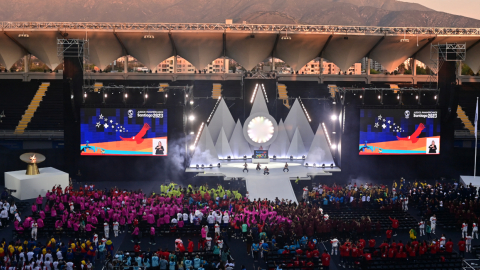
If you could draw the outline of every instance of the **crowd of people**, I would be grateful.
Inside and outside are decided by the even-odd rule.
[[[17,267],[24,265],[27,270],[89,269],[100,263],[108,262],[108,266],[157,267],[161,269],[232,269],[236,266],[228,244],[232,239],[242,239],[246,245],[246,253],[257,261],[263,258],[267,263],[271,254],[295,254],[291,259],[281,261],[286,266],[299,266],[308,267],[320,262],[327,270],[332,256],[340,255],[339,264],[344,267],[365,264],[374,257],[402,259],[432,254],[452,253],[455,244],[443,235],[439,238],[434,238],[437,220],[435,213],[445,210],[462,218],[462,240],[457,243],[460,253],[471,251],[471,241],[478,233],[476,212],[479,203],[476,189],[471,186],[439,183],[433,185],[417,182],[411,184],[401,180],[399,185],[358,185],[332,186],[322,185],[304,189],[303,200],[298,203],[282,200],[253,199],[235,190],[224,189],[221,185],[211,188],[206,185],[181,187],[175,184],[162,185],[159,193],[146,194],[141,190],[129,191],[116,188],[100,190],[93,185],[86,185],[77,189],[57,186],[48,191],[45,197],[39,196],[31,206],[32,214],[23,218],[12,201],[4,200],[0,203],[0,218],[3,226],[8,226],[11,222],[19,238],[8,242],[4,239],[0,246],[0,261],[4,266]],[[328,210],[347,206],[351,208],[407,211],[409,201],[425,216],[409,233],[410,241],[404,244],[395,239],[400,221],[394,217],[390,228],[383,232],[380,223],[367,216],[349,220],[328,216]],[[159,228],[165,228],[174,233],[187,226],[200,237],[196,240],[176,238],[174,248],[154,250]],[[116,252],[112,240],[122,233],[130,234],[134,246],[130,252]],[[147,235],[151,249],[141,251],[140,243]],[[44,243],[37,241],[40,234],[50,239]],[[374,238],[385,234],[385,241],[380,244]],[[210,256],[196,254],[197,250],[207,252]],[[63,235],[72,236],[68,241],[62,241]],[[331,252],[321,243],[330,243]],[[46,226],[54,226],[54,231],[46,230]],[[428,238],[419,241],[419,236]]]

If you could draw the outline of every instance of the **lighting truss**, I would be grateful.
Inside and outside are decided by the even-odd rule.
[[[91,32],[96,31],[133,31],[150,32],[195,31],[242,32],[257,33],[266,32],[275,33],[286,31],[290,33],[348,34],[391,35],[403,36],[408,35],[435,35],[458,36],[469,36],[480,35],[480,28],[427,27],[390,27],[368,26],[350,26],[316,25],[284,24],[247,24],[237,23],[233,24],[217,23],[130,23],[108,22],[19,22],[5,21],[0,23],[0,27],[5,31],[18,31],[47,30],[58,31],[58,29],[65,29],[65,31],[87,31]]]

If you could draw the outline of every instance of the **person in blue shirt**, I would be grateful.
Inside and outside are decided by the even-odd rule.
[[[264,242],[261,247],[263,253],[263,257],[266,262],[267,260],[268,254],[270,250],[270,247],[268,243],[266,242]]]
[[[303,236],[300,241],[301,246],[304,247],[306,246],[308,241],[308,237],[307,236]]]
[[[253,256],[256,263],[258,261],[258,257],[260,249],[260,245],[257,243],[253,243],[252,246],[252,248]]]
[[[201,265],[201,260],[198,255],[194,258],[193,263],[193,265],[194,269],[198,269]]]
[[[137,264],[137,265],[141,267],[142,265],[142,258],[140,256],[136,256],[138,257],[135,257],[135,261]]]
[[[157,253],[154,253],[151,260],[152,260],[152,267],[155,268],[159,266],[159,259],[157,255],[155,254]]]
[[[185,258],[184,262],[185,268],[186,270],[187,268],[187,270],[191,268],[192,264],[193,264],[191,259],[189,258]]]
[[[176,268],[176,264],[173,258],[172,258],[169,263],[169,268],[167,269],[171,270],[175,270]]]

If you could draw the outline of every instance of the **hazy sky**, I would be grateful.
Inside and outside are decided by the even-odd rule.
[[[399,1],[418,3],[423,5],[429,8],[439,11],[468,17],[478,19],[480,19],[480,0],[421,0],[401,0]]]

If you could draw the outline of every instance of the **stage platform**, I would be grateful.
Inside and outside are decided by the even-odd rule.
[[[47,191],[52,189],[52,187],[60,185],[64,188],[69,185],[69,175],[66,173],[52,167],[47,167],[45,168],[39,168],[40,174],[36,175],[26,175],[25,170],[5,172],[5,187],[9,189],[13,189],[17,191],[12,193],[12,196],[21,200],[31,199],[36,198],[40,195],[44,197]]]
[[[303,160],[283,160],[271,161],[269,164],[261,164],[262,171],[255,170],[256,165],[252,164],[251,160],[247,160],[249,173],[243,171],[244,160],[232,160],[230,161],[220,161],[220,169],[216,164],[212,168],[208,167],[203,169],[192,167],[186,169],[186,172],[196,172],[198,177],[205,176],[217,176],[224,177],[224,180],[230,180],[233,178],[240,178],[246,181],[247,190],[251,199],[258,198],[266,198],[273,201],[276,197],[297,201],[291,185],[290,180],[296,180],[299,176],[301,180],[310,180],[315,176],[330,176],[334,172],[341,172],[340,168],[336,167],[331,168],[329,167],[324,168],[318,167],[307,167],[303,166]],[[263,175],[263,169],[265,165],[270,169],[270,175]],[[286,161],[289,167],[289,172],[282,172]]]
[[[470,185],[468,184],[472,183],[472,185],[478,188],[480,188],[480,176],[475,176],[477,177],[471,176],[463,176],[461,175],[460,177],[461,183],[465,185]]]

